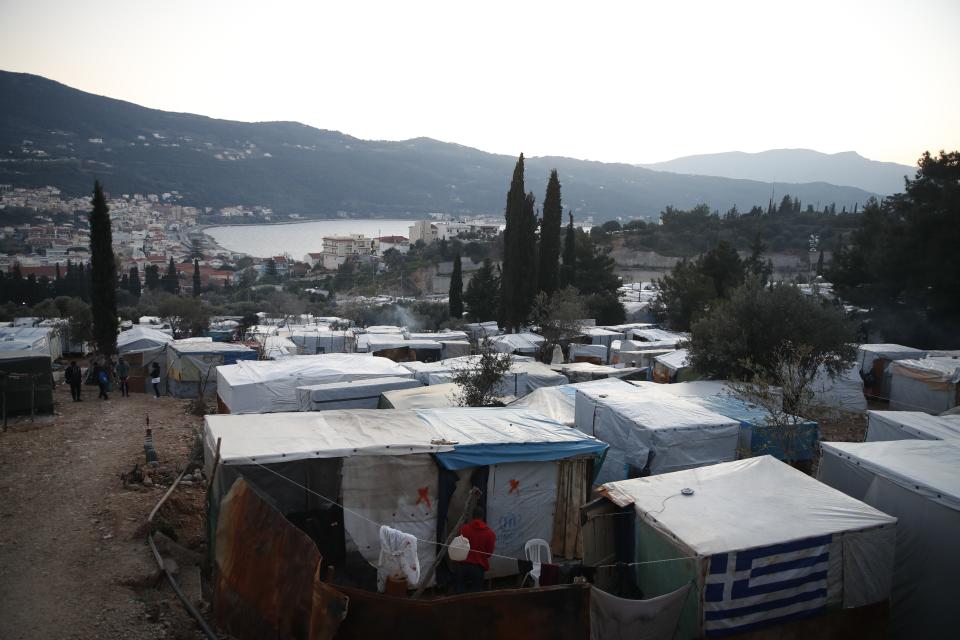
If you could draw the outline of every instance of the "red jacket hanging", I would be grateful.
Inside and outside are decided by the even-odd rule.
[[[470,543],[470,550],[467,557],[463,562],[480,565],[485,571],[489,570],[489,555],[493,553],[496,542],[496,534],[483,520],[475,519],[461,527],[460,534],[468,539]]]

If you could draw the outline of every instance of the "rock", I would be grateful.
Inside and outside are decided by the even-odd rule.
[[[148,476],[145,476],[142,483],[144,487],[152,487],[154,483],[153,483],[152,479]]]

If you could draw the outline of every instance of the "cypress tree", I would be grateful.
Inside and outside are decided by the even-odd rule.
[[[521,248],[519,244],[522,234],[520,230],[525,202],[524,175],[524,157],[521,153],[515,167],[505,207],[504,252],[502,268],[500,306],[499,314],[501,323],[509,328],[514,327],[516,318],[522,279],[530,275],[521,272],[520,256]]]
[[[169,293],[176,295],[179,293],[179,278],[174,261],[171,255],[166,273],[162,279],[162,287]]]
[[[157,290],[160,286],[161,281],[159,273],[159,267],[153,263],[145,267],[145,285],[148,290],[153,291]]]
[[[196,297],[200,295],[201,285],[201,280],[199,268],[199,264],[198,259],[194,258],[193,285],[193,296]]]
[[[139,274],[138,266],[135,264],[129,268],[129,276],[128,280],[129,292],[133,295],[139,298],[142,292],[141,284]]]
[[[92,302],[91,286],[92,280],[92,266],[90,262],[86,263],[82,263],[79,271],[80,279],[81,298],[88,303]]]
[[[454,258],[449,290],[449,313],[451,318],[461,319],[463,312],[463,303],[462,296],[463,290],[461,257],[458,251]]]
[[[540,233],[539,290],[551,295],[558,289],[560,249],[560,240],[562,221],[561,187],[556,168],[550,174],[543,206],[543,214]]]
[[[520,234],[518,245],[519,255],[519,281],[518,302],[514,319],[514,327],[518,328],[527,321],[532,310],[538,287],[537,271],[538,267],[537,229],[539,223],[535,209],[535,198],[532,193],[528,193],[525,198],[521,221]]]
[[[576,285],[576,273],[575,269],[576,261],[576,236],[572,211],[568,212],[569,220],[566,230],[562,259],[562,265],[560,273],[560,288],[564,288]]]
[[[55,282],[59,282],[61,279],[61,275],[59,263],[55,263]]]
[[[93,331],[94,341],[100,354],[109,355],[116,353],[116,342],[119,322],[117,317],[116,302],[117,272],[112,243],[112,233],[108,207],[100,183],[96,180],[92,202],[93,208],[89,217],[90,227],[91,272],[89,281],[91,306],[93,318]]]
[[[129,293],[129,280],[128,273],[122,273],[119,286],[121,290],[128,291]]]

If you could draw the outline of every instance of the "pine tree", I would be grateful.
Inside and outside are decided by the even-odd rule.
[[[551,295],[557,290],[559,277],[560,241],[562,218],[561,187],[556,169],[551,171],[544,199],[540,238],[539,290]]]
[[[194,259],[193,284],[193,296],[196,297],[200,295],[201,287],[201,279],[200,275],[199,262],[197,258]]]
[[[458,251],[454,258],[449,290],[449,311],[450,317],[458,320],[462,318],[463,310],[463,301],[462,297],[463,289],[461,256]]]
[[[500,307],[500,322],[508,328],[513,328],[518,313],[521,279],[531,275],[521,272],[521,261],[520,256],[522,249],[520,245],[522,235],[521,228],[526,196],[524,188],[524,157],[521,153],[514,170],[505,208],[504,253],[502,268]]]
[[[572,211],[568,212],[569,220],[566,230],[562,259],[562,264],[560,272],[560,289],[576,285],[576,235]]]
[[[93,208],[89,217],[90,229],[91,271],[89,283],[91,283],[90,296],[93,318],[93,336],[99,354],[110,355],[117,352],[116,342],[119,325],[116,306],[117,271],[112,243],[112,232],[108,206],[100,183],[96,180],[92,202]]]
[[[141,296],[142,292],[138,266],[135,264],[129,268],[129,276],[128,280],[129,292],[133,295],[138,298]]]

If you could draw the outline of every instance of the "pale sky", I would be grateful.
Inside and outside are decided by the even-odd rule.
[[[504,154],[557,155],[612,162],[649,163],[691,154],[803,147],[828,152],[854,150],[869,158],[913,164],[924,150],[960,149],[960,0],[778,1],[551,1],[419,2],[415,0],[329,2],[174,0],[0,0],[0,69],[38,74],[83,90],[157,108],[246,121],[291,120],[368,139],[396,140],[425,136]]]

